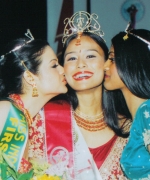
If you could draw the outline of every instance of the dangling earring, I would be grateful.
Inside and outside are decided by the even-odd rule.
[[[32,97],[38,97],[38,92],[36,84],[35,83],[33,84]]]
[[[34,81],[34,80],[30,72],[30,71],[27,70],[26,73],[27,73],[27,77],[30,78],[30,81],[32,85],[33,90],[32,88],[32,97],[38,97],[38,92],[36,84]]]

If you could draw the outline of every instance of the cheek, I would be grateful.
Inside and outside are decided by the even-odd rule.
[[[45,67],[45,71],[40,75],[40,79],[41,83],[46,84],[51,84],[51,82],[56,81],[58,81],[59,77],[60,77],[58,71],[51,69],[46,69]]]
[[[115,77],[113,78],[120,79],[120,78],[117,71],[117,70],[115,66],[112,66],[110,70],[111,70],[112,77],[113,76]]]
[[[90,65],[90,66],[94,68],[103,69],[105,61],[103,60],[105,59],[98,59],[97,61],[93,61],[93,63],[91,60]]]
[[[98,73],[100,77],[101,76],[104,75],[104,62],[102,61],[103,62],[95,63],[91,64],[91,65],[93,68],[96,74]]]
[[[71,75],[74,69],[74,66],[67,64],[65,65],[64,66],[64,71],[66,78],[69,78]]]

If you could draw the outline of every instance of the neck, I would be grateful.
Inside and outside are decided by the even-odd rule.
[[[50,96],[46,96],[44,97],[39,95],[38,97],[31,97],[33,96],[26,94],[22,94],[24,95],[20,95],[22,102],[23,100],[24,106],[29,112],[32,118],[37,114],[40,110],[53,96],[52,97]]]
[[[132,117],[132,119],[134,119],[136,112],[139,107],[146,99],[143,99],[138,97],[133,94],[128,90],[124,91],[122,91],[127,104],[127,105]]]
[[[78,100],[79,103],[77,108],[83,113],[88,115],[94,116],[92,115],[100,114],[102,111],[103,110],[102,105],[102,88],[101,86],[93,90],[83,91],[78,92],[76,93]]]

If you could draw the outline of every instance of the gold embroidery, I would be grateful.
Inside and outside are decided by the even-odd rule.
[[[127,142],[127,139],[119,137],[118,136],[111,150],[110,151],[110,152],[106,159],[100,168],[99,171],[101,175],[103,180],[126,180],[128,179],[124,176],[120,166],[120,162],[119,162],[121,154],[122,154],[123,149],[125,146]]]

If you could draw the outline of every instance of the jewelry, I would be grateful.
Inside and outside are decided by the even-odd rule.
[[[38,97],[38,92],[36,84],[35,83],[33,84],[32,97]]]
[[[77,46],[82,44],[80,43],[81,41],[81,39],[80,39],[82,35],[82,32],[79,32],[78,35],[76,44],[75,45]]]
[[[92,121],[95,120],[93,121],[99,120],[102,116],[103,118],[103,111],[98,114],[93,116],[89,116],[83,113],[77,108],[74,113],[83,118],[84,119],[91,121]]]
[[[23,66],[25,66],[25,67],[27,70],[26,69],[27,77],[31,79],[29,80],[33,83],[31,83],[33,87],[32,92],[32,97],[38,97],[38,92],[36,84],[34,81],[34,79],[31,73],[27,68],[24,63],[22,61]]]
[[[129,38],[128,35],[129,34],[139,39],[148,45],[148,49],[150,50],[150,42],[143,38],[130,32],[131,28],[130,30],[130,24],[129,22],[125,30],[125,31],[127,34],[122,38],[125,40],[127,40]]]
[[[90,14],[86,12],[82,11],[78,11],[80,12],[76,12],[71,18],[67,18],[64,20],[64,24],[66,24],[63,34],[62,42],[64,45],[67,39],[67,38],[74,34],[78,34],[77,45],[81,44],[80,43],[80,38],[83,32],[89,32],[95,34],[99,36],[104,40],[102,37],[104,36],[104,32],[101,29],[100,25],[97,20],[98,18],[97,14]]]
[[[29,113],[27,109],[24,108],[24,105],[19,95],[17,94],[13,94],[9,95],[9,96],[15,103],[19,109],[23,112],[25,116],[29,126],[31,126],[31,125],[33,121],[33,120]]]
[[[88,131],[94,132],[97,131],[104,129],[106,126],[107,128],[107,124],[105,123],[103,114],[100,114],[95,116],[89,117],[88,115],[88,119],[93,119],[93,117],[98,117],[98,116],[100,117],[93,121],[88,120],[84,118],[75,111],[74,112],[74,117],[78,126]]]
[[[8,52],[4,55],[1,55],[0,57],[0,61],[3,60],[6,55],[16,51],[23,47],[25,45],[29,43],[34,40],[34,39],[33,35],[32,35],[30,30],[28,29],[27,28],[27,33],[25,33],[25,36],[29,38],[30,40],[29,41],[25,41],[25,43],[21,45],[16,46],[16,47]]]

